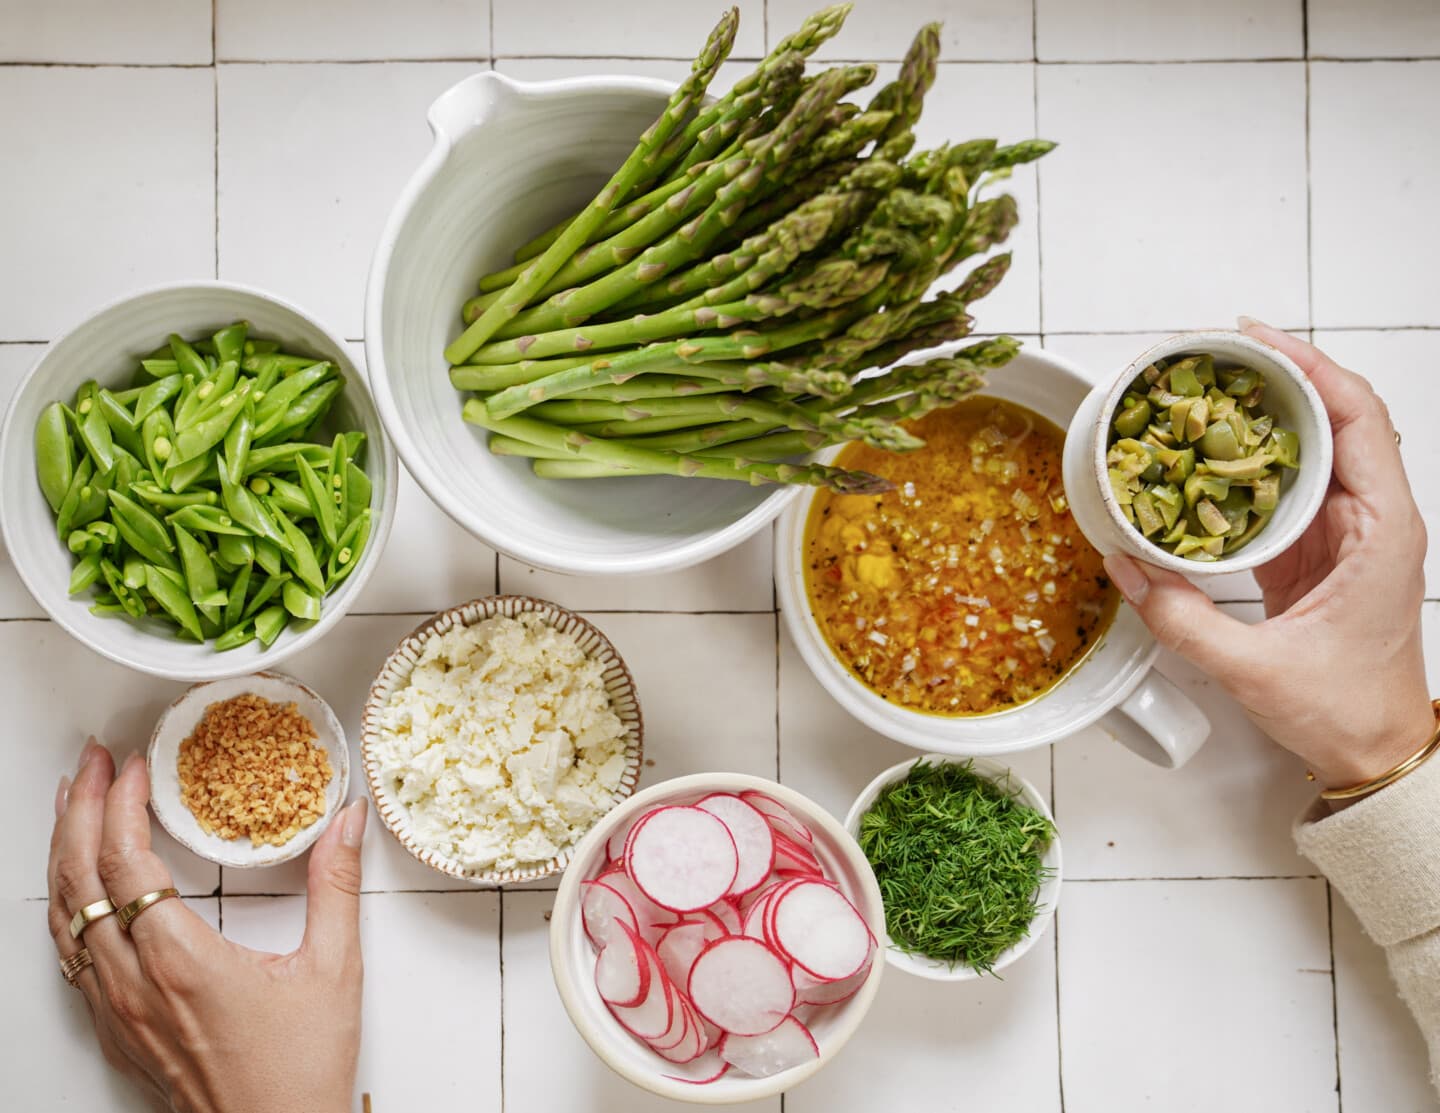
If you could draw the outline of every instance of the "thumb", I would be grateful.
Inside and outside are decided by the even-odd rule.
[[[361,877],[360,851],[368,814],[368,804],[363,797],[342,810],[312,849],[308,869],[306,929],[302,948],[325,960],[342,965],[359,955],[359,912]]]
[[[1254,629],[1220,611],[1211,599],[1181,575],[1139,562],[1117,552],[1104,557],[1106,572],[1128,602],[1135,609],[1158,642],[1226,685],[1249,671]]]

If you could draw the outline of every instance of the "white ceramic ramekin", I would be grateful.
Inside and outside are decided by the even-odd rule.
[[[804,581],[803,536],[815,492],[806,492],[785,511],[776,529],[775,571],[778,596],[787,627],[801,655],[822,686],[850,713],[877,732],[925,751],[968,756],[992,756],[1056,742],[1096,722],[1141,756],[1169,768],[1185,764],[1209,734],[1209,719],[1175,685],[1152,668],[1159,648],[1137,614],[1124,604],[1092,651],[1051,690],[1020,706],[988,715],[945,717],[914,711],[886,700],[863,683],[834,654],[812,613]],[[984,394],[1020,403],[1065,429],[1086,395],[1089,383],[1071,364],[1049,353],[1026,346],[1008,366],[992,373]]]
[[[378,563],[394,519],[399,467],[361,374],[352,363],[344,342],[296,306],[265,292],[229,283],[197,281],[154,287],[105,306],[50,345],[15,393],[0,432],[0,522],[10,557],[30,592],[60,626],[94,651],[118,663],[151,674],[181,681],[211,680],[260,672],[321,639],[354,604]],[[91,615],[89,592],[70,598],[68,584],[74,559],[56,532],[55,519],[35,478],[34,431],[40,412],[54,400],[71,401],[80,384],[92,378],[109,387],[128,382],[140,358],[164,343],[168,333],[200,337],[241,319],[251,322],[253,335],[280,341],[286,348],[335,362],[346,384],[326,422],[327,430],[362,430],[366,435],[364,467],[373,484],[371,535],[357,567],[325,601],[319,621],[287,627],[268,649],[257,641],[226,652],[148,629],[125,619]]]
[[[929,754],[900,763],[882,772],[860,793],[847,814],[844,823],[846,830],[858,840],[861,819],[886,787],[905,778],[917,762],[945,763],[968,762],[975,773],[1014,792],[1020,801],[1042,814],[1053,824],[1054,818],[1045,799],[1031,783],[1005,765],[982,758],[967,759],[935,754]],[[1036,912],[1025,937],[999,955],[993,967],[995,974],[1011,965],[1029,951],[1044,933],[1054,915],[1061,892],[1063,860],[1058,832],[1050,843],[1042,859],[1047,875],[1039,887]],[[892,966],[911,974],[937,981],[966,981],[982,978],[981,972],[964,964],[956,966],[898,949],[887,938],[885,950],[886,961]]]
[[[1092,544],[1103,553],[1120,552],[1192,578],[1251,570],[1275,558],[1298,540],[1322,506],[1331,477],[1333,447],[1329,420],[1322,400],[1303,372],[1285,354],[1243,333],[1220,330],[1181,333],[1155,345],[1118,373],[1101,380],[1077,410],[1069,426],[1064,461],[1064,483],[1075,520]],[[1296,431],[1300,442],[1300,467],[1282,470],[1282,492],[1278,506],[1268,524],[1242,549],[1213,561],[1200,562],[1173,555],[1146,539],[1124,516],[1110,487],[1106,462],[1113,413],[1135,377],[1156,360],[1191,354],[1210,354],[1227,363],[1249,367],[1265,376],[1264,408],[1281,427]]]
[[[526,460],[494,456],[486,449],[486,434],[461,420],[464,395],[451,386],[442,349],[461,331],[460,312],[481,274],[509,265],[515,247],[589,201],[659,112],[672,86],[656,80],[624,77],[585,78],[530,84],[485,72],[464,80],[442,95],[428,112],[435,143],[393,208],[374,256],[366,299],[366,353],[372,386],[382,418],[412,475],[440,507],[470,533],[514,557],[551,570],[589,575],[667,571],[704,561],[742,542],[773,520],[796,493],[793,488],[751,486],[738,482],[657,477],[572,481],[538,479]]]
[[[883,906],[874,874],[855,841],[829,813],[808,798],[773,781],[737,773],[703,773],[667,780],[641,791],[609,813],[583,838],[562,878],[550,918],[550,952],[553,977],[568,1015],[590,1047],[610,1068],[635,1085],[668,1099],[705,1104],[726,1104],[767,1098],[798,1085],[823,1068],[855,1032],[873,1002],[886,963],[874,961],[863,985],[846,1001],[818,1009],[807,1022],[820,1050],[816,1059],[767,1078],[748,1078],[732,1071],[712,1083],[697,1084],[666,1076],[674,1070],[620,1026],[598,994],[595,984],[595,953],[580,920],[580,884],[598,873],[606,858],[606,842],[612,833],[640,813],[660,805],[691,803],[713,792],[759,791],[769,795],[789,809],[816,836],[813,848],[828,876],[835,881],[865,919],[878,940],[884,931]]]

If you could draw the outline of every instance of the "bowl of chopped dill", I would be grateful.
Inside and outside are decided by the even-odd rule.
[[[1054,913],[1061,889],[1062,861],[1059,834],[1047,802],[1034,786],[1007,767],[992,760],[931,754],[905,761],[882,772],[859,795],[846,816],[845,828],[855,837],[876,875],[884,906],[886,923],[885,958],[895,968],[931,980],[962,981],[997,973],[1022,957],[1045,931]]]

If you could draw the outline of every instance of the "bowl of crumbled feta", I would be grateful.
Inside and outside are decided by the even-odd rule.
[[[378,816],[412,856],[444,874],[480,885],[533,880],[564,870],[580,840],[603,815],[633,792],[641,767],[643,722],[632,676],[609,640],[588,621],[554,604],[528,596],[480,598],[437,614],[404,639],[387,660],[373,684],[362,717],[361,760]]]

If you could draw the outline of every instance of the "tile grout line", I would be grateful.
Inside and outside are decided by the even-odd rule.
[[[487,0],[488,4],[489,60],[491,70],[495,70],[496,54],[496,44],[494,27],[495,17],[495,0]]]
[[[1302,29],[1302,47],[1305,58],[1304,65],[1305,106],[1304,121],[1306,200],[1305,214],[1306,218],[1307,307],[1312,343],[1315,323],[1314,274],[1312,127],[1312,68],[1309,56],[1309,0],[1301,0]]]
[[[1341,1069],[1339,1021],[1338,1012],[1338,979],[1335,958],[1334,927],[1334,893],[1333,888],[1327,879],[1326,883],[1327,933],[1331,965],[1330,970],[1332,985],[1332,1018],[1335,1052],[1335,1088],[1337,1113],[1343,1113],[1344,1108],[1343,1089],[1343,1077]]]
[[[1041,338],[1041,347],[1044,348],[1045,312],[1043,265],[1043,235],[1041,167],[1038,163],[1035,167],[1035,208],[1037,283],[1037,331]],[[1040,125],[1039,67],[1038,48],[1038,0],[1032,0],[1032,134],[1038,136]]]
[[[497,952],[499,983],[499,1024],[500,1034],[499,1063],[500,1113],[505,1112],[505,1016],[504,937],[505,915],[505,890],[498,890],[497,931]]]
[[[214,269],[214,277],[218,281],[220,276],[219,193],[220,164],[219,159],[219,98],[218,75],[218,23],[217,16],[218,0],[212,0],[211,6],[212,24],[211,42],[212,50],[211,67],[212,71],[213,147],[213,209],[214,251],[213,255]]]

